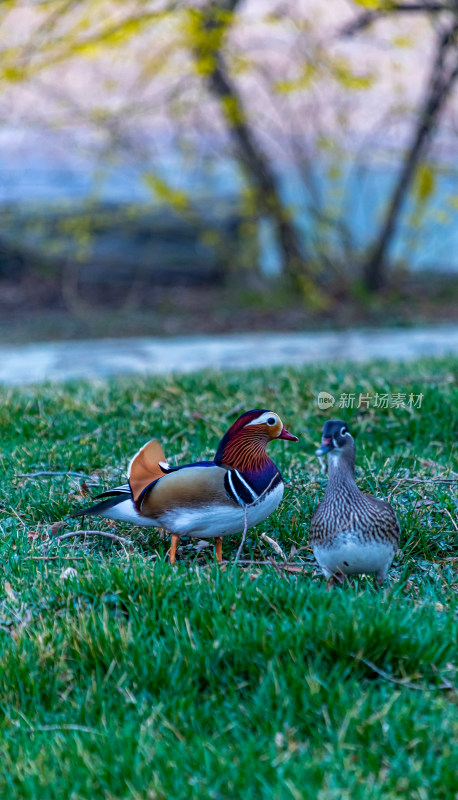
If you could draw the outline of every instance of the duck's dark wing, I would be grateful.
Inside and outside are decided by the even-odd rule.
[[[94,499],[105,498],[100,502],[87,508],[83,508],[69,515],[72,517],[97,516],[102,512],[107,510],[133,496],[132,495],[129,484],[125,484],[106,491],[94,497]]]
[[[400,535],[400,526],[395,511],[389,502],[383,499],[374,497],[373,495],[363,494],[370,510],[372,523],[376,530],[382,531],[394,544],[399,545]]]

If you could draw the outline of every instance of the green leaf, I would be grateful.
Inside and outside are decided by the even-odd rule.
[[[176,210],[183,211],[189,208],[189,200],[185,192],[175,189],[162,179],[153,173],[147,171],[143,176],[143,180],[150,190],[154,192],[155,196],[160,200],[171,206]]]
[[[434,193],[436,180],[435,179],[435,169],[430,165],[425,164],[420,166],[415,179],[414,188],[414,195],[419,203],[425,203],[432,194]]]
[[[356,90],[360,90],[370,88],[373,84],[375,79],[374,76],[368,73],[364,74],[359,74],[355,73],[346,59],[340,58],[335,60],[331,67],[334,76],[339,83],[347,89]]]
[[[290,80],[277,81],[274,86],[279,93],[288,93],[309,88],[317,74],[317,66],[310,63],[306,63],[298,77]]]

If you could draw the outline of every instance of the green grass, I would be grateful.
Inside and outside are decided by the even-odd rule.
[[[458,726],[457,693],[449,688],[456,678],[457,578],[456,490],[454,464],[457,363],[446,360],[399,366],[329,367],[155,380],[131,378],[110,382],[1,391],[1,464],[3,473],[0,518],[3,579],[0,600],[0,797],[18,800],[96,800],[196,798],[264,800],[367,800],[398,798],[425,800],[457,798]],[[281,509],[248,535],[243,556],[258,560],[279,559],[261,533],[276,539],[291,559],[304,564],[305,574],[281,574],[272,567],[229,567],[223,573],[212,563],[211,548],[199,551],[191,541],[182,543],[180,565],[173,571],[166,562],[168,543],[157,534],[97,520],[92,526],[136,539],[133,553],[105,539],[70,539],[58,545],[47,540],[50,525],[87,500],[85,485],[66,474],[37,478],[20,476],[42,470],[86,473],[94,493],[122,478],[130,456],[152,435],[162,439],[167,457],[184,462],[212,455],[221,434],[242,410],[259,406],[278,410],[289,430],[301,436],[299,443],[272,443],[270,452],[282,470],[288,486]],[[361,578],[329,593],[314,568],[307,542],[308,521],[326,483],[314,453],[325,417],[345,417],[356,436],[359,485],[392,500],[402,524],[402,546],[386,588],[378,594],[369,579]],[[334,393],[424,393],[421,409],[347,409],[321,413],[313,400],[321,389]],[[238,538],[223,542],[226,559],[234,558]],[[76,521],[68,521],[67,530],[77,530]]]

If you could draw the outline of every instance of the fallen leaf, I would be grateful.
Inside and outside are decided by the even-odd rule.
[[[54,523],[53,524],[50,531],[52,536],[58,535],[61,530],[66,527],[66,522],[62,521],[58,521]]]
[[[7,581],[5,581],[4,586],[4,590],[7,595],[12,601],[16,601],[17,597],[12,588],[11,584]]]
[[[279,555],[286,561],[287,559],[285,554],[280,545],[273,539],[266,534],[262,532],[261,537],[261,538],[270,544],[274,551]]]
[[[214,543],[209,540],[198,540],[196,544],[189,545],[189,549],[198,551],[210,546]]]
[[[44,531],[28,531],[27,533],[27,537],[30,542],[33,542],[37,540],[43,541],[47,539],[48,539],[48,533]]]
[[[437,504],[434,500],[421,498],[423,499],[416,500],[418,501],[415,504],[414,508],[420,508],[423,506],[429,506]]]
[[[447,679],[443,677],[442,678],[441,683],[438,688],[444,690],[452,690],[452,692],[455,688],[454,684]]]
[[[68,567],[61,573],[60,577],[60,581],[63,581],[77,577],[78,573],[76,569],[72,567]]]

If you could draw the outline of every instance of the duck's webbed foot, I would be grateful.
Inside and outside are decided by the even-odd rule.
[[[222,544],[223,540],[222,537],[215,537],[215,551],[216,559],[218,563],[221,563],[223,559],[222,554]]]
[[[179,541],[179,536],[172,534],[171,540],[171,544],[169,552],[169,561],[171,565],[174,565],[176,560],[176,552]]]

